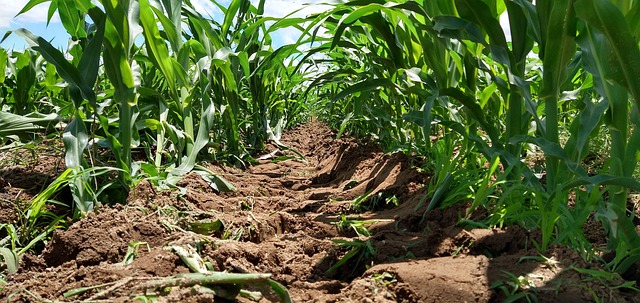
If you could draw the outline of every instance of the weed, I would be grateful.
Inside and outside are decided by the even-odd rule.
[[[503,271],[503,276],[507,281],[496,281],[491,285],[491,289],[499,289],[506,297],[503,302],[517,302],[523,300],[529,303],[538,302],[537,294],[537,290],[534,284],[529,281],[526,277],[520,276],[516,276],[509,272]]]
[[[117,263],[118,265],[125,266],[131,264],[135,259],[138,256],[139,246],[144,245],[146,246],[148,252],[152,251],[148,243],[146,242],[137,241],[133,241],[128,244],[128,247],[127,252],[124,257],[123,261],[119,263]]]
[[[362,212],[366,210],[365,203],[369,197],[370,193],[371,195],[372,190],[370,190],[365,193],[361,195],[358,196],[351,201],[351,207],[357,212]]]
[[[358,236],[362,236],[366,237],[370,236],[370,233],[366,226],[376,223],[375,221],[365,221],[357,219],[350,218],[343,214],[342,213],[340,221],[331,223],[337,227],[338,231],[344,231],[348,229],[352,229]]]
[[[356,180],[351,180],[345,184],[344,188],[342,189],[347,190],[348,190],[353,188],[357,186],[360,182]]]
[[[396,196],[387,194],[383,192],[379,192],[375,195],[371,195],[373,190],[368,190],[365,194],[358,196],[351,201],[351,206],[353,210],[359,213],[370,210],[376,210],[389,205],[398,206],[399,202]]]
[[[376,282],[386,287],[390,285],[398,282],[397,278],[392,274],[387,272],[383,272],[383,273],[374,274],[371,276],[375,282]]]
[[[581,268],[572,265],[564,270],[572,270],[581,274],[583,282],[596,283],[606,289],[605,294],[609,294],[614,290],[624,290],[639,293],[640,289],[636,283],[636,281],[624,281],[617,272],[610,272],[602,270]],[[611,301],[599,296],[603,295],[597,292],[593,289],[591,287],[581,286],[584,290],[588,292],[596,302],[600,302]]]
[[[339,249],[345,249],[350,250],[325,272],[328,274],[331,274],[341,267],[345,265],[350,261],[355,263],[351,266],[353,269],[351,273],[352,275],[358,268],[361,263],[372,258],[376,252],[372,245],[371,240],[364,241],[356,239],[350,241],[339,239],[334,239],[333,242],[337,244]]]

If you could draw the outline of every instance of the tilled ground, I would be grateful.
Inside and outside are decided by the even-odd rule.
[[[271,278],[287,287],[294,302],[499,302],[505,298],[505,293],[514,290],[516,281],[530,281],[517,287],[526,289],[535,286],[529,293],[541,302],[577,302],[594,301],[594,295],[606,302],[640,302],[638,298],[587,280],[576,271],[567,269],[571,264],[594,268],[598,264],[583,264],[575,253],[560,247],[551,248],[548,260],[521,257],[539,256],[530,243],[537,235],[515,227],[503,229],[464,229],[456,224],[465,215],[468,205],[462,204],[444,210],[436,209],[423,216],[427,203],[420,204],[430,177],[412,168],[409,158],[402,154],[385,154],[374,144],[347,139],[335,140],[331,129],[317,122],[312,122],[287,132],[280,142],[304,155],[304,159],[289,151],[281,151],[273,157],[290,156],[276,161],[269,159],[245,170],[209,165],[207,167],[233,184],[238,190],[233,193],[218,193],[199,174],[191,174],[177,184],[184,190],[158,190],[145,180],[130,193],[128,205],[101,207],[66,230],[57,230],[40,255],[24,255],[19,272],[6,278],[9,284],[0,292],[0,297],[10,302],[82,301],[87,302],[142,302],[141,294],[158,293],[158,302],[210,302],[219,300],[197,286],[179,286],[149,289],[149,283],[190,271],[170,246],[196,246],[199,255],[217,271],[271,274]],[[20,166],[0,170],[1,219],[8,223],[18,220],[16,195],[20,196],[25,185],[15,174]],[[130,243],[145,242],[138,246],[138,255],[130,265],[122,265]],[[68,290],[97,286],[71,297],[63,296]],[[277,295],[266,293],[262,301],[277,300]],[[358,226],[366,227],[371,235],[367,237]],[[340,267],[335,266],[345,256],[349,259]],[[485,215],[478,211],[471,216],[477,219]]]

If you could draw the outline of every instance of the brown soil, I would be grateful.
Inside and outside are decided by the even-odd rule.
[[[597,268],[598,264],[584,264],[576,253],[561,247],[552,247],[543,260],[530,243],[537,235],[516,227],[501,229],[464,229],[456,224],[469,205],[462,203],[444,210],[436,209],[423,216],[426,203],[416,210],[426,192],[429,176],[413,169],[404,154],[385,154],[375,144],[347,139],[335,140],[332,131],[323,124],[312,122],[287,132],[280,142],[303,154],[305,159],[293,158],[278,162],[266,160],[245,170],[221,166],[205,165],[238,189],[233,193],[218,193],[198,174],[190,174],[177,184],[182,190],[159,190],[146,181],[140,182],[130,194],[128,204],[99,208],[67,229],[55,231],[40,255],[23,255],[20,270],[6,279],[8,283],[0,293],[9,302],[49,302],[53,301],[134,302],[136,295],[157,291],[162,292],[157,302],[206,302],[221,301],[197,287],[176,287],[152,290],[146,288],[147,282],[190,272],[179,256],[165,247],[176,245],[197,247],[199,254],[214,270],[242,273],[266,273],[287,287],[294,302],[502,302],[519,280],[521,293],[544,302],[580,302],[600,300],[606,302],[640,302],[634,295],[608,288],[569,268],[572,264],[579,267]],[[50,178],[60,161],[38,162],[49,163],[48,169],[38,168],[40,164],[2,169],[0,175],[0,222],[17,222],[19,209],[46,183],[42,178]],[[128,265],[122,265],[130,243],[143,242],[134,261]],[[338,224],[343,216],[364,222],[370,236],[352,226]],[[68,298],[63,297],[66,291],[98,285],[110,283]],[[341,267],[332,267],[354,247],[361,249]],[[352,201],[368,193],[368,197],[355,208]],[[292,152],[280,151],[276,156],[296,156]],[[222,227],[202,227],[218,221]],[[261,301],[274,300],[275,296],[267,294]],[[352,244],[340,246],[335,240],[342,240]],[[473,215],[479,218],[485,215],[478,211]]]

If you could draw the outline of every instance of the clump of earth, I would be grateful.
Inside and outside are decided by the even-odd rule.
[[[499,302],[518,294],[523,301],[536,299],[540,302],[586,302],[598,299],[607,302],[640,302],[633,294],[607,287],[572,268],[600,268],[599,263],[585,263],[574,251],[562,246],[551,247],[543,259],[531,243],[540,235],[515,226],[502,229],[482,229],[459,225],[459,219],[468,215],[471,220],[480,220],[487,215],[482,209],[470,210],[470,203],[461,202],[449,208],[426,211],[425,197],[430,176],[414,167],[411,158],[401,153],[385,153],[374,143],[347,138],[336,140],[330,128],[319,122],[311,122],[286,132],[280,142],[290,149],[269,146],[272,155],[245,169],[209,164],[203,165],[235,186],[236,192],[225,193],[215,190],[198,174],[190,174],[177,184],[182,189],[160,190],[147,181],[142,181],[131,192],[126,205],[102,206],[64,230],[56,230],[39,254],[24,254],[18,273],[8,276],[0,297],[12,302],[141,302],[148,290],[144,283],[191,272],[184,262],[169,246],[193,247],[212,270],[236,273],[265,273],[288,289],[293,302]],[[61,157],[41,156],[28,164],[18,164],[0,170],[0,219],[4,222],[19,222],[19,209],[42,188],[43,176],[55,176]],[[194,286],[173,286],[156,293],[159,302],[210,302],[220,300]],[[279,297],[263,289],[262,302],[277,301]],[[123,262],[134,242],[137,253],[128,265]],[[67,291],[94,286],[86,291],[65,298]],[[596,229],[592,241],[603,241],[603,235]],[[242,302],[250,302],[248,298],[237,298]]]

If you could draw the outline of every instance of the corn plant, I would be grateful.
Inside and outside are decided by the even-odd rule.
[[[595,211],[609,232],[609,249],[617,254],[610,266],[621,273],[640,260],[640,238],[627,211],[628,190],[640,190],[640,183],[632,177],[638,161],[640,111],[640,48],[640,5],[638,1],[537,0],[453,0],[449,1],[403,0],[358,0],[335,4],[330,10],[305,18],[273,18],[264,16],[266,1],[233,0],[227,5],[212,1],[225,15],[220,21],[202,15],[189,0],[99,0],[61,0],[50,2],[50,13],[57,12],[71,39],[66,54],[26,30],[16,30],[33,48],[23,53],[0,50],[0,78],[0,137],[44,130],[52,123],[64,127],[65,160],[72,180],[58,180],[74,188],[74,207],[82,212],[90,209],[96,198],[96,186],[87,186],[97,177],[93,170],[117,172],[120,188],[129,189],[142,173],[172,181],[194,169],[227,188],[233,187],[196,164],[202,159],[224,159],[239,164],[252,160],[251,154],[264,148],[266,139],[278,142],[281,129],[313,111],[345,134],[371,137],[390,150],[406,150],[432,162],[424,167],[435,175],[422,205],[428,209],[470,199],[475,207],[483,206],[497,214],[486,219],[489,225],[517,224],[542,231],[541,251],[554,242],[567,241],[575,247],[586,248],[579,226]],[[583,163],[596,136],[610,138],[609,160],[599,173],[588,172]],[[297,43],[274,49],[270,35],[284,27],[295,27],[303,33]],[[526,165],[524,159],[537,150],[544,154],[544,173]],[[94,151],[102,146],[110,149],[113,159],[99,159]],[[148,162],[134,163],[132,154],[145,150]],[[21,13],[47,0],[30,0]],[[576,196],[576,205],[569,207],[569,193]],[[509,19],[508,35],[500,17]]]
[[[496,206],[501,207],[517,222],[529,227],[536,226],[542,229],[542,251],[553,241],[567,238],[567,231],[580,232],[568,227],[586,221],[585,213],[602,209],[600,216],[608,227],[611,250],[616,250],[618,258],[611,264],[621,273],[639,258],[638,236],[626,211],[627,190],[638,190],[638,182],[631,178],[637,159],[637,140],[634,126],[638,121],[637,105],[628,101],[637,99],[638,55],[636,14],[640,7],[632,1],[521,1],[478,1],[457,0],[445,2],[421,1],[352,1],[335,5],[332,10],[312,17],[308,32],[322,32],[321,27],[333,36],[315,36],[320,45],[311,51],[324,54],[330,71],[314,78],[310,89],[328,93],[326,100],[330,112],[341,116],[336,121],[341,131],[352,129],[356,134],[371,135],[389,148],[405,147],[427,155],[432,154],[431,136],[462,135],[461,150],[471,148],[493,162],[498,159],[508,174],[500,186],[508,200],[499,199]],[[590,177],[581,165],[591,140],[603,123],[608,125],[612,143],[608,173]],[[595,195],[580,195],[587,207],[568,208],[568,194],[579,186],[586,186],[589,193],[599,186],[606,186],[610,197],[594,204]],[[533,145],[545,153],[545,179],[538,178],[521,160],[526,147]],[[460,172],[443,171],[437,177],[431,194],[433,199],[462,177]],[[510,42],[499,20],[502,14],[507,14],[511,36]],[[481,199],[493,199],[490,194],[481,191]],[[560,139],[560,131],[568,133],[568,139]],[[542,71],[531,67],[542,64]],[[556,233],[558,226],[568,228]],[[476,196],[475,205],[487,203],[478,201]],[[465,165],[480,165],[471,161]]]
[[[98,7],[87,0],[50,2],[50,11],[58,11],[62,22],[72,41],[66,55],[54,48],[46,41],[24,30],[17,31],[60,75],[69,86],[68,93],[74,107],[68,114],[73,117],[66,127],[63,137],[65,143],[67,167],[80,170],[96,163],[86,163],[84,155],[89,145],[110,147],[116,163],[102,163],[118,167],[120,186],[127,190],[133,183],[139,166],[132,161],[132,148],[145,147],[156,168],[152,171],[167,170],[172,175],[182,175],[192,170],[205,149],[212,146],[223,148],[238,160],[249,156],[245,145],[256,151],[262,150],[266,139],[277,140],[284,124],[289,92],[284,92],[285,87],[294,87],[302,78],[292,76],[291,65],[284,60],[298,52],[294,44],[273,51],[269,34],[279,28],[296,25],[305,20],[293,18],[278,19],[263,17],[264,1],[255,6],[246,0],[234,0],[227,8],[215,2],[225,14],[222,24],[201,15],[189,1],[169,0],[153,3],[144,0],[120,2],[103,0]],[[43,1],[33,0],[24,7],[22,14]],[[144,39],[140,46],[133,44],[137,38]],[[78,182],[86,183],[91,180],[85,179]]]
[[[609,198],[601,215],[609,233],[609,248],[616,250],[616,259],[614,263],[619,271],[624,272],[631,264],[640,261],[640,237],[626,211],[627,207],[628,188],[633,187],[637,191],[637,182],[631,178],[638,161],[637,155],[640,148],[640,134],[636,131],[640,123],[640,113],[638,109],[640,102],[640,93],[638,89],[640,84],[640,51],[637,38],[638,31],[636,18],[640,9],[639,4],[628,1],[619,1],[615,3],[604,1],[600,2],[576,1],[576,16],[586,24],[578,37],[584,56],[584,68],[593,75],[595,89],[602,102],[608,102],[608,110],[603,117],[611,135],[609,171],[612,181],[608,184]],[[630,99],[636,102],[630,104]]]

